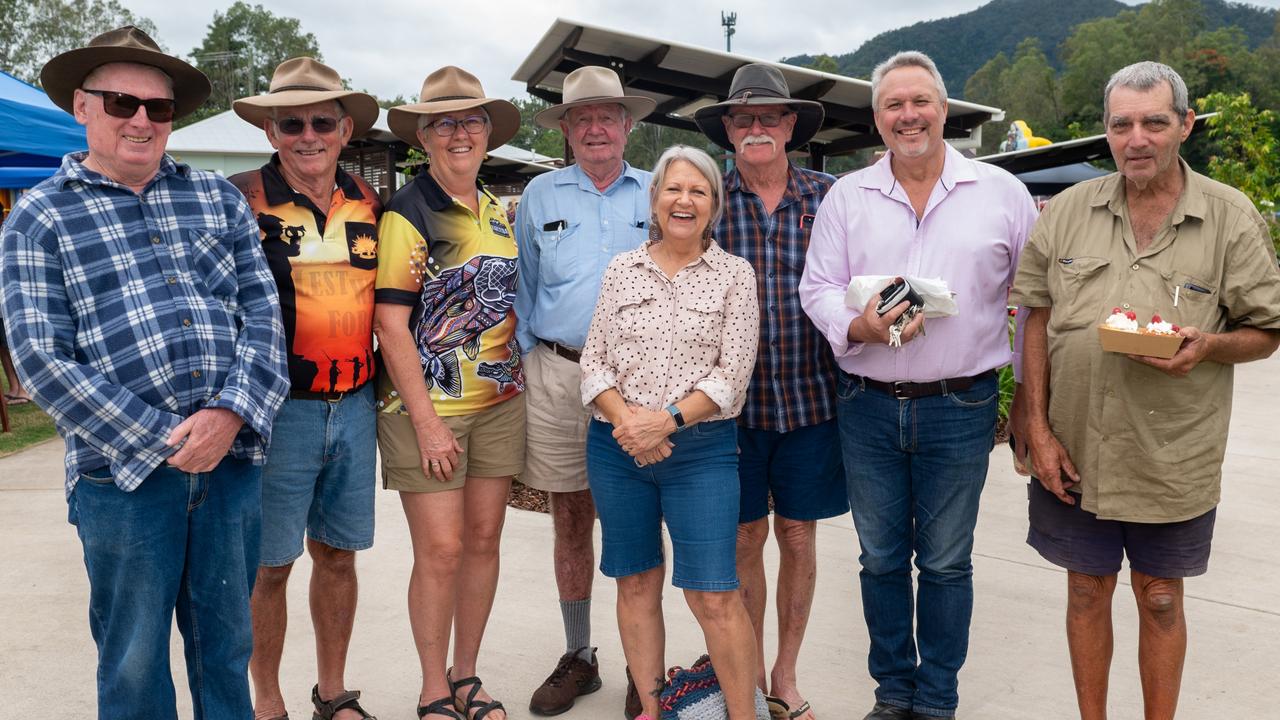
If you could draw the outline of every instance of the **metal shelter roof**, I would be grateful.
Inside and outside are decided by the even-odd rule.
[[[883,144],[873,124],[870,81],[617,31],[565,19],[557,19],[515,72],[512,79],[526,84],[528,93],[553,103],[559,103],[565,75],[582,66],[596,65],[614,68],[629,91],[656,99],[658,107],[645,121],[682,129],[698,130],[691,117],[698,108],[726,99],[734,72],[743,65],[760,61],[781,69],[793,97],[822,102],[827,114],[822,128],[809,144],[809,153],[817,157],[839,155]],[[1004,119],[1000,109],[950,99],[944,137],[965,140],[985,121]]]

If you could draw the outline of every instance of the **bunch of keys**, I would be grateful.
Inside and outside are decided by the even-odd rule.
[[[922,312],[921,306],[916,305],[912,305],[889,327],[889,346],[893,348],[899,348],[902,344],[901,337],[904,327],[918,314]],[[922,336],[926,335],[923,319],[918,333]]]
[[[898,348],[902,345],[901,335],[907,324],[923,311],[923,300],[919,295],[904,278],[898,277],[880,293],[880,299],[876,308],[877,315],[882,316],[902,302],[909,301],[909,306],[889,328],[889,347]],[[920,330],[921,335],[925,335],[923,319]]]

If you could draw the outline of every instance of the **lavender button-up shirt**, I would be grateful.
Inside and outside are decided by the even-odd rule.
[[[1016,271],[1020,252],[1037,217],[1035,205],[1024,185],[1003,169],[967,159],[948,145],[943,170],[921,217],[917,218],[906,193],[891,171],[890,153],[874,165],[838,180],[826,197],[817,214],[799,290],[803,308],[831,344],[837,362],[844,371],[887,382],[902,381],[924,382],[975,375],[1008,364],[1011,358],[1007,321],[1007,294]],[[860,275],[903,275],[943,278],[955,294],[958,315],[926,321],[926,335],[916,337],[897,350],[884,345],[849,342],[848,325],[863,311],[845,306],[844,297],[850,278]]]

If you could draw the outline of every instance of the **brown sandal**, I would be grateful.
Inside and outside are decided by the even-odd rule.
[[[347,691],[338,695],[329,701],[325,701],[320,698],[318,692],[318,685],[313,687],[312,700],[315,710],[313,714],[313,720],[333,720],[334,715],[345,709],[350,709],[360,714],[363,720],[376,720],[375,716],[368,714],[360,705],[358,700],[361,695],[361,691]]]

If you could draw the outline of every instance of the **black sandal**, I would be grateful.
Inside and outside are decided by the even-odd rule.
[[[318,684],[313,689],[311,698],[315,709],[312,720],[332,720],[335,714],[344,709],[350,709],[360,714],[363,720],[376,720],[376,718],[365,711],[359,704],[360,691],[347,691],[328,701],[323,701],[318,694]]]
[[[454,698],[454,708],[464,715],[464,720],[482,720],[495,710],[505,710],[504,704],[496,700],[484,701],[475,699],[483,684],[477,675],[454,681],[448,676],[451,670],[445,674]],[[471,690],[467,693],[465,701],[459,701],[457,697],[459,689],[471,686]]]
[[[451,720],[464,720],[454,711],[454,701],[452,697],[442,697],[426,705],[418,707],[416,712],[419,718],[424,718],[429,715],[436,715],[445,717]]]

